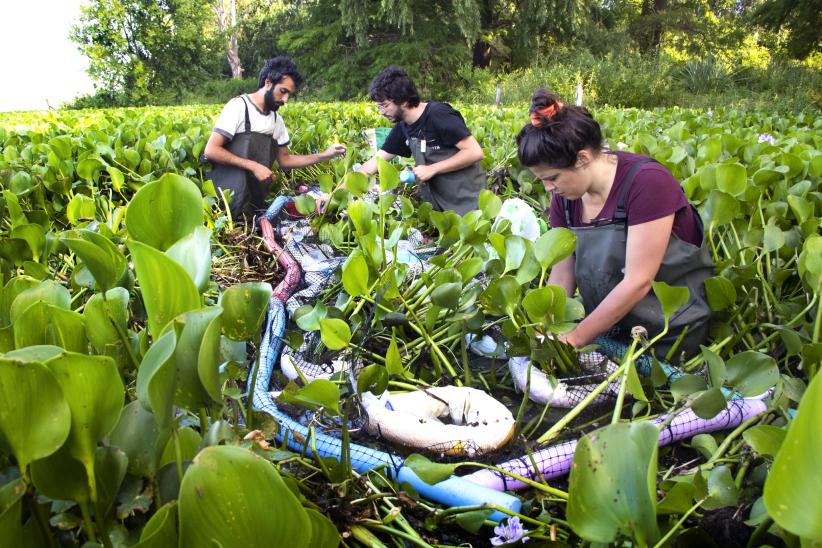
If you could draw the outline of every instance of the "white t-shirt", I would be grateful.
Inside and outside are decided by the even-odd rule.
[[[264,134],[270,135],[279,146],[284,146],[290,143],[289,133],[281,116],[272,111],[268,114],[263,114],[247,96],[232,98],[224,107],[215,124],[214,131],[229,140],[233,139],[234,135],[245,131],[245,109],[243,103],[247,104],[251,131]]]

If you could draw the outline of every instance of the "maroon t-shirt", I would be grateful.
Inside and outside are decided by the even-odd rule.
[[[700,246],[702,241],[702,232],[680,184],[664,166],[656,162],[649,162],[640,166],[634,173],[633,181],[625,198],[625,205],[628,226],[646,223],[675,213],[672,232],[681,240]],[[625,152],[608,152],[617,156],[618,162],[614,182],[602,210],[595,217],[591,223],[582,223],[582,200],[569,200],[572,227],[588,226],[613,219],[616,209],[618,200],[628,172],[636,161],[648,157]],[[563,201],[558,195],[554,195],[550,207],[550,223],[552,227],[567,227],[564,210]]]

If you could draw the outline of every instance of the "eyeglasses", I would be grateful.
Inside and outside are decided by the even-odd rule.
[[[392,105],[392,101],[388,100],[383,100],[385,101],[377,102],[376,105],[377,109],[382,112],[383,111],[384,111]]]

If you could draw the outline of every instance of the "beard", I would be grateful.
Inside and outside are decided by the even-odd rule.
[[[273,94],[273,86],[268,89],[264,95],[264,106],[267,112],[275,112],[285,103],[276,101]]]

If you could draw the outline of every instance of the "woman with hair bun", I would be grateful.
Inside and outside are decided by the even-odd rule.
[[[676,349],[688,356],[695,354],[707,336],[711,314],[705,297],[704,282],[713,273],[713,264],[704,241],[701,218],[687,200],[680,184],[664,166],[649,157],[603,149],[600,126],[585,108],[564,104],[543,88],[534,93],[529,122],[517,136],[519,158],[553,195],[550,208],[551,227],[567,227],[578,236],[575,254],[554,266],[548,283],[563,287],[570,297],[578,288],[587,314],[574,330],[562,336],[562,340],[578,348],[584,346],[601,334],[626,340],[634,326],[644,326],[651,338],[663,331],[664,319],[659,301],[651,289],[653,280],[690,288],[690,301],[670,317],[669,332],[653,346],[657,357],[663,359],[681,337]]]

